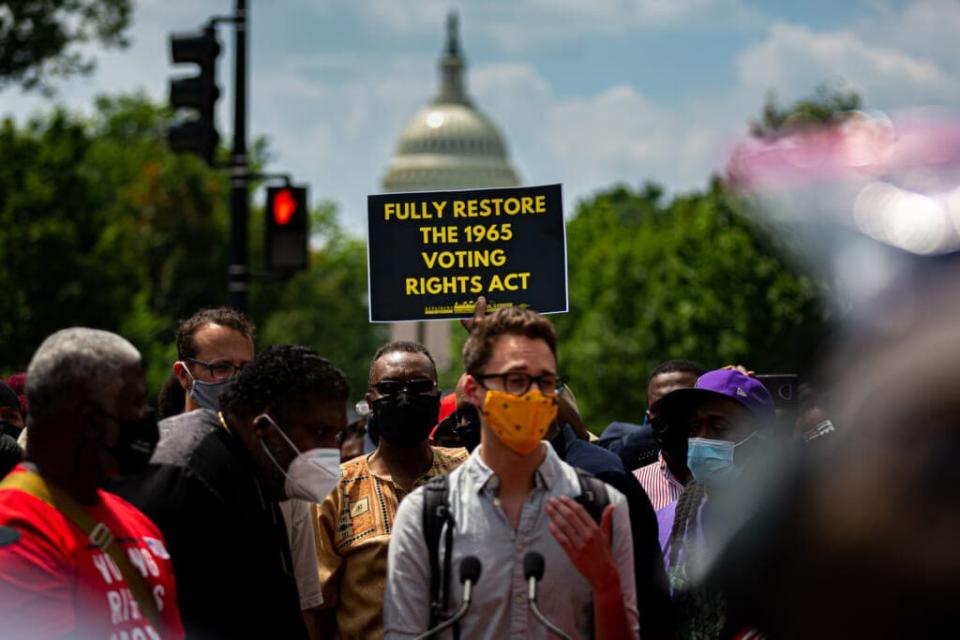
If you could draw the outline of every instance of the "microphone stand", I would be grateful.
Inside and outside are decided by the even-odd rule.
[[[548,620],[540,611],[536,604],[537,590],[537,578],[530,575],[528,585],[528,600],[530,608],[536,618],[552,633],[556,636],[564,640],[573,640],[567,635],[561,629]]]
[[[462,618],[466,613],[470,605],[470,601],[472,594],[472,581],[465,581],[463,592],[463,601],[452,617],[435,627],[416,637],[415,640],[426,640],[447,629],[452,626]]]
[[[433,628],[416,637],[415,640],[426,640],[451,627],[464,617],[471,603],[472,597],[472,589],[475,581],[478,581],[480,573],[480,563],[473,556],[468,556],[461,565],[461,574],[463,581],[463,589],[462,602],[452,617]],[[471,573],[464,578],[463,573]],[[469,566],[471,569],[464,569]],[[472,561],[472,566],[469,561]]]

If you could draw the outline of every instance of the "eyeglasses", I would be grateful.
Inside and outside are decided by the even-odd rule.
[[[233,363],[226,361],[206,362],[187,357],[185,360],[193,364],[201,365],[206,368],[213,379],[222,380],[236,376],[245,365],[246,363],[239,365],[234,365]]]
[[[507,372],[505,373],[477,374],[473,376],[486,388],[482,381],[492,378],[499,378],[504,391],[516,395],[522,395],[528,392],[535,382],[541,392],[547,395],[553,395],[559,393],[569,381],[567,377],[549,373],[535,376],[520,372]]]
[[[436,387],[435,381],[428,379],[416,379],[407,381],[389,380],[384,380],[370,385],[377,390],[382,396],[391,396],[404,391],[409,394],[417,395],[431,393]]]

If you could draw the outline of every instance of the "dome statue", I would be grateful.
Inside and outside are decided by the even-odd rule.
[[[457,15],[448,15],[446,44],[440,60],[440,89],[436,98],[413,117],[400,135],[395,152],[383,180],[384,191],[394,192],[518,186],[519,182],[515,171],[508,161],[506,144],[494,123],[474,106],[466,93],[464,72],[465,62],[460,50]]]

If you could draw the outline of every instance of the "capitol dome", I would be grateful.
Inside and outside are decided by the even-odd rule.
[[[464,61],[459,48],[456,15],[448,17],[446,46],[440,61],[440,90],[436,99],[413,117],[401,134],[395,152],[383,180],[384,190],[391,192],[500,187],[517,186],[519,182],[515,171],[508,161],[506,144],[494,123],[472,105],[464,86]]]

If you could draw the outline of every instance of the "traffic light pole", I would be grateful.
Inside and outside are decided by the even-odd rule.
[[[267,242],[267,255],[273,269],[288,277],[292,272],[306,269],[309,262],[309,223],[306,187],[292,185],[290,175],[276,174],[256,176],[251,173],[247,145],[247,87],[248,27],[250,23],[247,0],[235,0],[234,15],[212,17],[201,33],[170,35],[171,58],[174,64],[193,64],[199,67],[200,75],[172,78],[170,84],[170,104],[173,110],[186,109],[194,111],[198,117],[171,125],[168,132],[168,142],[171,150],[177,153],[192,153],[202,158],[211,166],[228,169],[230,180],[230,215],[228,281],[228,304],[239,311],[247,312],[249,284],[254,277],[249,268],[249,198],[251,181],[263,177],[283,179],[286,189],[277,196],[279,204],[276,228],[268,225],[266,231],[275,242]],[[221,94],[216,82],[216,63],[221,51],[215,28],[220,23],[231,23],[234,27],[235,43],[233,143],[228,163],[217,163],[217,153],[220,139],[216,129],[216,104]],[[260,280],[265,274],[256,274]]]
[[[235,21],[235,66],[233,143],[230,166],[231,188],[231,220],[228,277],[228,294],[230,306],[242,312],[247,312],[249,275],[248,262],[249,173],[247,150],[247,28],[249,21],[246,0],[236,0]]]

